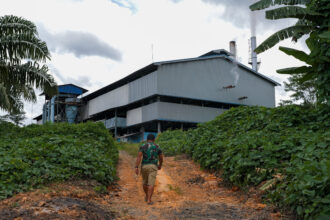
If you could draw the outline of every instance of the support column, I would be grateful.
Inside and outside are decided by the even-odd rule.
[[[161,123],[162,122],[158,121],[157,126],[158,134],[162,133],[161,132]]]
[[[117,109],[115,109],[115,139],[117,139]]]
[[[50,112],[50,122],[53,123],[54,123],[55,111],[55,102],[56,96],[53,96],[51,99],[50,103],[51,107]]]
[[[49,100],[47,104],[47,121],[49,122],[51,119],[51,101]]]
[[[141,136],[141,140],[144,141],[144,138],[145,128],[143,127],[140,128]]]

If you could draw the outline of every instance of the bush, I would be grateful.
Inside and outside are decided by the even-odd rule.
[[[22,128],[13,125],[9,123],[0,123],[0,200],[19,192],[30,190],[43,184],[53,181],[60,181],[73,178],[94,179],[104,185],[110,184],[115,180],[116,171],[115,167],[118,159],[118,152],[117,147],[113,139],[102,123],[90,123],[71,125],[66,123],[56,124],[32,125]]]
[[[268,191],[270,200],[279,206],[289,206],[301,216],[308,218],[314,218],[321,216],[330,215],[329,179],[330,150],[329,146],[330,138],[330,113],[326,106],[315,108],[293,105],[275,108],[255,107],[243,107],[233,108],[220,115],[212,121],[198,125],[196,129],[189,130],[179,135],[185,137],[183,141],[176,140],[178,135],[176,131],[163,132],[158,138],[161,147],[171,145],[170,151],[176,153],[187,153],[204,168],[212,170],[221,170],[224,180],[236,185],[243,187],[259,185],[262,181],[276,180],[278,184]]]
[[[157,136],[156,142],[160,145],[163,152],[166,156],[173,156],[178,154],[182,152],[183,150],[184,145],[185,141],[185,132],[182,130],[166,130],[168,131],[164,131],[161,135]]]

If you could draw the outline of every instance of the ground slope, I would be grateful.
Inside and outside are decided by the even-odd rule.
[[[155,205],[147,205],[144,201],[141,176],[135,176],[134,167],[135,158],[122,151],[120,155],[117,171],[120,179],[116,187],[110,186],[106,195],[95,192],[96,183],[92,181],[75,181],[53,184],[36,191],[18,194],[13,197],[0,202],[0,219],[125,219],[289,219],[288,215],[284,216],[272,208],[260,203],[259,197],[253,190],[247,193],[224,187],[221,180],[213,175],[203,171],[189,159],[182,157],[166,157],[163,169],[158,172],[155,193],[153,199]]]

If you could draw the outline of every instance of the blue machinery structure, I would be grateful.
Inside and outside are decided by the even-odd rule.
[[[85,89],[72,84],[66,84],[58,86],[58,94],[52,97],[45,97],[46,102],[43,107],[42,123],[51,122],[62,122],[75,123],[78,112],[78,108],[81,104],[81,100],[77,97],[88,91]]]

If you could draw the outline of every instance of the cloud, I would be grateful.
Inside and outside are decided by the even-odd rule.
[[[52,73],[60,80],[62,84],[66,84],[71,83],[81,87],[85,87],[88,88],[92,86],[93,84],[93,83],[90,78],[91,77],[85,76],[78,76],[78,78],[66,77],[62,74],[60,72],[55,66],[51,65],[49,65],[50,68]]]
[[[42,25],[38,25],[38,30],[41,37],[43,39],[46,41],[48,46],[52,52],[61,53],[73,53],[77,58],[88,56],[98,56],[110,59],[117,61],[121,61],[122,57],[121,52],[116,49],[100,39],[96,36],[92,34],[87,32],[75,31],[67,31],[56,33],[51,33],[46,30]]]
[[[122,7],[126,8],[130,10],[134,13],[137,12],[136,6],[130,1],[128,0],[111,0],[111,2],[121,7]]]
[[[254,33],[256,29],[264,32],[268,30],[279,30],[285,27],[290,26],[294,23],[295,19],[269,20],[265,19],[265,11],[256,11],[250,12],[249,6],[255,2],[255,0],[200,0],[208,4],[221,5],[225,7],[225,9],[223,13],[219,15],[219,18],[223,19],[230,22],[234,25],[239,28],[251,28],[251,32]],[[170,0],[176,3],[183,1],[184,0]]]

